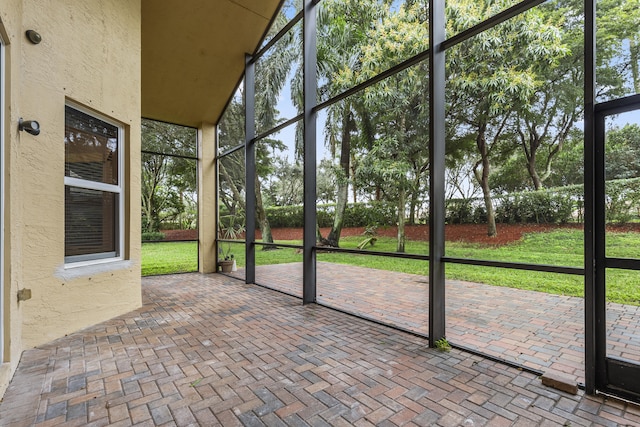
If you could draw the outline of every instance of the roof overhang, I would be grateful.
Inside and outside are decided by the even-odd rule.
[[[279,6],[281,0],[142,0],[142,117],[189,126],[197,127],[202,123],[217,123],[226,104],[243,74],[246,53],[254,52]]]

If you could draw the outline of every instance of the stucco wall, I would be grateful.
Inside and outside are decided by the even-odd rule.
[[[131,310],[141,305],[139,254],[140,201],[140,107],[141,103],[140,58],[140,2],[128,0],[67,0],[39,2],[23,1],[23,32],[30,28],[36,29],[43,37],[42,43],[35,45],[23,41],[19,113],[11,117],[38,118],[43,131],[37,138],[24,133],[19,134],[20,165],[17,169],[23,188],[23,286],[32,290],[33,298],[25,303],[22,335],[24,348],[37,345],[81,328]],[[110,266],[102,265],[98,270],[87,266],[64,271],[64,106],[67,98],[125,124],[125,162],[128,180],[125,190],[128,201],[125,210],[129,226],[129,261]]]
[[[5,309],[6,344],[5,358],[14,366],[21,351],[134,309],[141,305],[140,273],[140,107],[141,103],[140,50],[140,2],[133,0],[3,0],[0,18],[10,41],[6,50],[10,60],[7,78],[9,85],[5,139],[7,168],[6,215],[7,243],[5,247],[6,270]],[[64,109],[66,100],[71,100],[123,124],[125,129],[125,221],[126,225],[125,252],[126,261],[94,267],[64,269]],[[16,131],[19,117],[38,120],[42,130],[39,137]],[[24,36],[26,29],[34,29],[43,36],[39,45],[31,44]],[[32,299],[17,304],[17,289],[32,289]],[[2,374],[0,370],[0,396],[2,392]]]
[[[22,311],[16,297],[18,286],[22,281],[21,275],[22,271],[21,265],[13,269],[8,268],[11,258],[20,253],[20,241],[15,240],[8,227],[10,221],[11,209],[9,202],[9,197],[5,197],[5,240],[3,248],[3,252],[5,267],[3,297],[3,331],[4,335],[2,360],[4,363],[0,364],[0,396],[4,393],[13,372],[17,366],[22,348],[21,332],[22,328]],[[19,64],[21,40],[16,40],[15,31],[20,26],[21,6],[21,0],[7,0],[0,9],[0,34],[5,44],[10,44],[5,47],[5,85],[0,89],[5,105],[5,109],[3,118],[5,126],[2,130],[5,146],[3,154],[5,158],[5,191],[7,195],[12,184],[17,190],[19,185],[13,181],[9,182],[11,178],[10,165],[14,163],[17,156],[15,148],[17,145],[13,133],[9,128],[12,106],[10,94],[10,86],[19,84]],[[14,209],[14,215],[19,214]]]

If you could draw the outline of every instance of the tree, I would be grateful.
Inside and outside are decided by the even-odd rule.
[[[347,1],[339,0],[326,0],[320,3],[318,33],[318,80],[324,83],[319,90],[321,96],[335,96],[357,83],[357,73],[361,66],[362,55],[364,46],[369,43],[368,32],[382,13],[381,2],[376,0]],[[318,231],[318,238],[323,244],[338,247],[348,199],[349,179],[353,172],[351,166],[352,148],[352,137],[357,130],[356,119],[357,115],[366,131],[368,127],[369,119],[363,108],[359,97],[351,97],[328,107],[325,129],[326,142],[333,157],[338,157],[339,167],[336,171],[336,206],[333,225],[326,239],[322,238]]]
[[[567,52],[551,62],[533,64],[537,76],[544,84],[538,85],[530,100],[519,109],[516,130],[533,190],[539,190],[552,173],[552,163],[561,151],[572,130],[581,117],[584,102],[581,82],[584,76],[583,63],[583,34],[582,3],[574,0],[558,0],[538,7],[541,18],[557,27]],[[636,91],[640,90],[637,72],[638,60],[635,42],[638,38],[637,25],[640,20],[640,3],[636,0],[619,2],[603,1],[598,3],[598,68],[596,73],[598,77],[598,97],[606,99],[623,95],[626,75],[630,73]],[[625,39],[629,45],[627,49]]]
[[[516,136],[525,158],[525,168],[530,178],[533,189],[539,190],[551,174],[553,160],[561,150],[571,130],[579,119],[583,109],[583,93],[581,85],[575,84],[583,80],[583,29],[580,8],[576,8],[573,1],[566,2],[560,1],[542,5],[536,11],[537,19],[549,23],[551,31],[557,31],[562,40],[562,46],[555,56],[551,54],[541,61],[535,61],[531,65],[539,80],[545,83],[536,85],[532,95],[516,112],[517,117],[514,123]]]
[[[474,141],[478,155],[474,167],[474,174],[482,191],[487,216],[488,236],[496,236],[495,216],[489,180],[491,172],[491,160],[496,151],[502,151],[508,138],[509,125],[515,120],[514,111],[529,103],[537,88],[544,83],[539,77],[536,64],[551,64],[568,51],[563,44],[557,27],[552,23],[546,21],[538,9],[532,9],[482,33],[456,46],[447,54],[448,90],[449,99],[448,113],[450,133],[456,139]],[[454,34],[468,28],[469,24],[481,20],[477,10],[483,10],[482,16],[492,16],[505,9],[511,4],[507,1],[492,2],[460,0],[448,6],[448,33]]]
[[[297,80],[301,74],[301,26],[288,31],[274,46],[259,59],[256,65],[256,128],[258,132],[264,131],[274,127],[281,121],[277,107],[282,90],[288,82],[291,86],[291,80]],[[273,171],[272,160],[268,150],[278,148],[283,150],[284,144],[280,141],[270,138],[258,141],[255,145],[256,149],[256,173],[255,177],[256,215],[262,234],[262,240],[266,243],[273,243],[273,239],[270,225],[266,212],[262,192],[262,185],[261,176],[266,176]],[[289,19],[285,13],[287,7],[283,7],[276,17],[276,21],[272,26],[267,37],[275,35]],[[290,6],[297,2],[288,1],[286,5]],[[273,248],[268,246],[263,246],[263,250],[268,250]],[[293,71],[293,77],[289,76]],[[291,94],[295,97],[293,90]]]
[[[300,53],[296,46],[301,38],[296,31],[290,31],[261,57],[256,65],[256,74],[257,78],[255,104],[256,128],[258,132],[270,129],[277,125],[280,120],[276,106],[283,88],[287,82],[291,70],[295,64],[300,62]],[[244,216],[245,204],[245,170],[244,157],[234,153],[222,158],[219,163],[221,195],[220,200],[228,208],[230,213]],[[256,205],[256,218],[262,233],[262,240],[266,243],[273,243],[271,229],[264,205],[261,176],[266,176],[272,169],[269,150],[277,146],[282,146],[282,142],[272,139],[264,139],[255,144],[256,154],[256,174],[254,178]],[[244,107],[240,97],[233,97],[219,124],[219,146],[231,148],[245,144],[245,122]],[[267,39],[274,36],[289,20],[284,11],[295,2],[288,1],[285,6],[277,15],[274,22],[267,35]],[[265,250],[270,248],[264,245]]]
[[[225,207],[230,215],[241,218],[245,218],[245,199],[246,195],[245,178],[245,164],[244,149],[240,149],[221,158],[218,163],[220,182],[219,200]],[[282,146],[282,142],[271,139],[266,139],[255,145],[256,153],[256,171],[255,178],[256,216],[262,235],[263,242],[272,243],[273,239],[269,222],[267,217],[262,194],[262,184],[259,176],[268,176],[272,169],[272,161],[269,149]],[[244,130],[244,107],[239,99],[233,98],[218,125],[219,133],[219,146],[227,148],[239,147],[245,143]]]
[[[336,220],[327,240],[336,246],[339,236],[341,212],[346,204],[348,181],[351,172],[358,182],[374,186],[378,195],[386,189],[387,197],[396,202],[398,207],[398,251],[403,253],[405,240],[404,227],[406,220],[406,200],[410,199],[410,216],[413,220],[420,189],[428,168],[428,120],[426,80],[426,66],[422,64],[366,89],[364,94],[353,96],[340,103],[341,131],[340,140],[341,146],[338,200],[336,210]],[[366,44],[360,39],[353,46],[350,57],[357,58],[357,66],[340,71],[334,81],[343,87],[349,87],[368,79],[427,48],[426,10],[420,1],[402,5],[395,11],[392,3],[382,2],[377,4],[379,19],[368,22],[365,28]],[[359,153],[358,168],[352,172],[350,166],[353,153]]]
[[[225,214],[229,214],[236,218],[245,218],[245,199],[246,195],[245,176],[245,166],[244,149],[240,149],[218,160],[219,185],[219,200],[226,210]],[[218,147],[220,152],[244,145],[245,141],[245,113],[240,93],[233,97],[218,124]]]
[[[607,180],[616,179],[627,179],[640,177],[640,125],[636,124],[626,124],[623,126],[616,125],[608,130],[606,134],[605,155],[605,175]]]
[[[142,155],[142,170],[141,197],[143,220],[143,232],[155,232],[160,230],[161,221],[175,219],[185,211],[189,197],[195,195],[196,190],[195,161],[173,157],[170,154],[176,154],[196,156],[196,136],[195,129],[176,125],[142,119],[142,150],[149,152]]]
[[[275,157],[272,159],[274,167],[271,174],[272,179],[267,182],[265,191],[268,195],[270,205],[280,206],[303,205],[303,187],[304,183],[303,170],[303,165],[299,162],[290,162],[287,155],[279,157]]]
[[[610,99],[612,95],[618,95],[640,93],[640,34],[637,29],[640,22],[640,0],[600,0],[597,4],[597,62],[600,69],[597,78],[597,83],[601,91],[599,95],[599,100]]]

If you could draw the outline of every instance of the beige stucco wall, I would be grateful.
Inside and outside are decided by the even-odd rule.
[[[199,227],[199,272],[204,273],[217,272],[216,241],[216,228],[217,218],[216,214],[217,202],[216,192],[217,180],[215,164],[216,146],[216,126],[209,123],[202,123],[199,128],[198,139],[199,164],[198,171],[198,189],[199,199],[198,203]]]
[[[5,266],[3,281],[3,331],[4,335],[2,361],[0,365],[0,396],[4,393],[13,372],[17,366],[22,348],[21,332],[22,328],[22,311],[16,297],[18,283],[21,283],[21,268],[12,269],[8,267],[12,257],[20,252],[20,242],[14,241],[8,226],[11,208],[9,198],[5,196],[5,240],[3,248],[3,254]],[[11,115],[11,107],[10,86],[19,84],[19,50],[20,42],[13,37],[16,28],[20,25],[21,7],[21,0],[7,0],[0,10],[0,34],[5,44],[11,43],[11,47],[5,46],[5,85],[0,89],[5,107],[5,113],[3,117],[5,126],[2,130],[5,147],[4,154],[6,171],[4,175],[5,180],[6,194],[11,184],[15,185],[9,172],[10,166],[15,162],[16,154],[12,146],[16,145],[8,125]],[[20,220],[16,218],[16,222]]]
[[[12,368],[17,364],[21,351],[134,309],[141,305],[140,273],[140,120],[141,114],[140,1],[130,0],[3,0],[0,16],[9,40],[6,52],[10,60],[7,78],[9,87],[5,138],[6,180],[6,215],[5,352],[4,359]],[[66,100],[71,100],[123,124],[125,129],[125,174],[126,261],[92,267],[64,268],[64,109]],[[38,120],[42,129],[39,137],[16,131],[19,117]],[[34,29],[42,35],[42,42],[35,46],[25,39],[26,29]],[[31,300],[18,303],[16,293],[21,288],[32,289]],[[3,372],[0,368],[0,396],[3,390]]]

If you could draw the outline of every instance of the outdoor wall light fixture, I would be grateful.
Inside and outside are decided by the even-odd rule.
[[[30,134],[35,136],[39,135],[40,131],[40,126],[38,122],[34,120],[26,120],[26,121],[21,118],[19,120],[19,131],[25,131]]]
[[[30,42],[37,45],[38,44],[42,41],[42,38],[40,34],[34,30],[26,30],[26,35]]]

